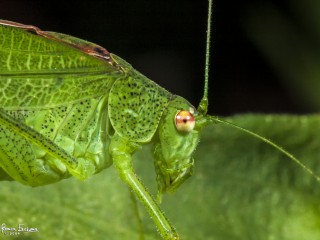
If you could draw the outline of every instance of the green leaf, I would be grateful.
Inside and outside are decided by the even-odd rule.
[[[206,128],[195,156],[195,174],[176,193],[164,196],[162,207],[166,214],[176,227],[182,239],[249,240],[279,239],[284,240],[313,240],[320,239],[320,184],[294,162],[273,148],[256,139],[230,127],[219,124]],[[139,239],[137,222],[128,189],[119,179],[114,168],[110,167],[86,182],[70,179],[48,186],[32,188],[13,182],[1,182],[0,200],[1,204],[0,217],[0,224],[5,223],[7,227],[16,227],[19,223],[29,227],[36,227],[39,232],[31,233],[20,232],[19,237],[5,236],[0,230],[0,239]],[[320,115],[306,116],[244,115],[227,119],[241,126],[254,131],[276,142],[299,158],[316,173],[320,173],[319,135],[320,129]],[[155,194],[156,188],[151,149],[147,147],[135,155],[135,164],[138,173],[151,191]],[[139,205],[146,239],[160,239],[146,211]]]

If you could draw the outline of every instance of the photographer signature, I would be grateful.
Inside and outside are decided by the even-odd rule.
[[[34,227],[29,227],[24,224],[18,224],[17,227],[10,227],[8,226],[4,223],[2,223],[1,226],[1,233],[5,235],[19,235],[23,233],[30,233],[39,232],[38,228]]]

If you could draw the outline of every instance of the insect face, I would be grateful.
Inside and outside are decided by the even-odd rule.
[[[184,99],[180,97],[177,97],[170,102],[166,112],[164,114],[158,128],[159,138],[160,142],[155,145],[154,157],[155,161],[155,167],[157,175],[158,191],[158,201],[160,201],[162,192],[172,192],[182,184],[186,179],[192,175],[193,171],[193,160],[192,155],[199,141],[199,131],[194,129],[195,123],[195,119],[192,113],[196,114],[193,106]]]

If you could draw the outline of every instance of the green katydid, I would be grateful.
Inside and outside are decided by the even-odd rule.
[[[208,106],[208,85],[211,1],[209,1],[209,11],[205,85],[204,96],[196,110],[188,101],[165,90],[132,68],[126,61],[95,44],[63,34],[43,31],[35,27],[7,21],[0,21],[0,88],[2,93],[0,107],[0,166],[10,178],[25,185],[38,186],[53,183],[72,176],[82,179],[86,179],[113,164],[117,169],[122,180],[129,186],[136,196],[146,208],[158,229],[163,239],[180,239],[175,229],[162,212],[156,202],[137,177],[132,166],[132,154],[148,143],[154,144],[154,162],[157,178],[159,203],[163,193],[175,191],[193,172],[193,153],[199,141],[201,130],[207,125],[221,122],[232,126],[250,134],[275,147],[297,163],[318,179],[316,175],[292,155],[268,140],[252,132],[215,117],[206,115]]]

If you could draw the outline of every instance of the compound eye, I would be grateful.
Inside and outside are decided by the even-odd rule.
[[[195,123],[195,121],[194,116],[188,111],[182,110],[178,112],[175,117],[175,124],[178,131],[183,132],[190,132],[194,129]]]

